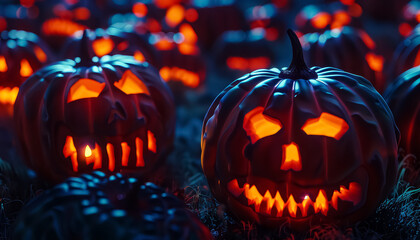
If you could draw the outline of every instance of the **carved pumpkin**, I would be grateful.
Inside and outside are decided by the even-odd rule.
[[[180,89],[197,88],[203,84],[206,76],[206,66],[203,57],[197,44],[197,37],[191,26],[187,24],[180,25],[180,32],[175,34],[167,33],[169,34],[164,33],[152,34],[150,40],[161,54],[162,58],[162,66],[160,70],[160,74],[165,81],[173,88],[182,88]]]
[[[348,6],[344,5],[339,2],[334,2],[334,3],[318,5],[307,5],[296,15],[295,19],[295,23],[299,33],[303,34],[310,33],[319,32],[323,32],[327,30],[338,28],[345,26],[361,26],[360,17],[362,13],[361,7],[357,4],[352,5]]]
[[[376,48],[376,44],[367,33],[362,30],[355,29],[351,27],[344,27],[340,29],[327,30],[322,34],[315,33],[306,35],[302,37],[305,58],[310,65],[325,67],[330,66],[342,69],[349,72],[360,75],[368,79],[379,92],[384,91],[385,82],[385,78],[383,73],[384,57],[378,54]]]
[[[419,119],[420,99],[420,88],[419,84],[420,74],[420,67],[416,67],[410,69],[403,73],[388,86],[384,94],[384,97],[393,113],[398,127],[401,132],[401,141],[399,145],[405,152],[407,154],[414,154],[419,160],[420,156],[420,130],[418,126],[420,125]]]
[[[154,66],[154,67],[159,68],[158,54],[156,50],[152,45],[148,43],[148,37],[145,35],[141,35],[128,31],[122,31],[116,28],[112,27],[105,30],[101,29],[80,31],[73,35],[73,37],[66,42],[61,55],[63,59],[72,59],[78,56],[82,51],[81,49],[84,41],[83,34],[86,34],[86,38],[88,39],[89,52],[94,54],[90,57],[96,56],[101,57],[105,55],[113,55],[117,54],[134,56],[135,59],[141,62],[146,61]]]
[[[387,82],[391,82],[395,79],[401,74],[409,69],[420,65],[420,29],[416,28],[411,35],[398,44],[398,45],[391,60],[387,78]]]
[[[229,31],[224,33],[216,44],[214,50],[216,61],[220,66],[224,70],[231,73],[234,73],[237,77],[246,73],[252,71],[262,68],[269,68],[272,64],[274,60],[274,51],[270,42],[266,39],[264,30],[260,29],[256,29],[248,32],[240,31]]]
[[[172,94],[155,69],[146,62],[140,63],[130,56],[116,55],[99,58],[84,57],[58,62],[43,68],[26,81],[18,95],[15,107],[15,118],[16,128],[24,158],[27,164],[47,180],[59,181],[68,176],[72,176],[97,169],[109,173],[114,172],[144,174],[154,169],[172,144],[175,124],[174,105]]]
[[[11,110],[18,93],[20,85],[30,76],[36,71],[53,60],[51,52],[47,45],[36,35],[33,33],[22,31],[12,30],[10,31],[2,31],[0,37],[0,105],[4,108],[10,108],[10,115],[12,114]]]
[[[35,238],[40,239],[61,239],[65,240],[80,239],[113,239],[117,240],[140,239],[171,239],[175,240],[182,239],[212,239],[210,232],[190,211],[184,208],[184,204],[178,199],[152,183],[142,184],[133,178],[125,178],[118,174],[107,177],[104,173],[95,172],[90,175],[85,174],[77,178],[71,178],[49,190],[31,201],[22,211],[16,226],[14,239],[26,240]]]
[[[220,202],[225,203],[232,212],[243,220],[247,220],[269,226],[277,226],[288,221],[292,227],[300,228],[319,223],[347,224],[368,216],[392,189],[396,180],[397,158],[397,131],[392,114],[384,100],[365,78],[330,67],[325,68],[315,67],[309,69],[304,62],[299,41],[293,31],[288,31],[293,47],[293,59],[289,68],[280,70],[276,68],[257,70],[234,81],[215,99],[204,120],[202,135],[202,166],[213,194]]]

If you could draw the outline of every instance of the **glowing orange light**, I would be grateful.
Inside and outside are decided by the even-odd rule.
[[[114,46],[114,45],[113,41],[109,38],[101,38],[103,39],[98,39],[94,41],[93,40],[92,46],[94,51],[97,56],[101,57],[108,54],[113,50]]]
[[[108,159],[109,163],[108,164],[108,168],[111,172],[115,170],[115,161],[114,146],[112,144],[108,143],[106,146],[107,156],[108,154]]]
[[[136,137],[135,141],[136,147],[136,166],[139,167],[144,167],[145,165],[143,157],[143,142],[140,138]]]
[[[90,13],[89,9],[88,9],[85,7],[80,7],[74,10],[74,17],[79,20],[88,20],[90,17]]]
[[[168,67],[164,67],[159,70],[161,76],[163,80],[167,82],[170,81],[178,81],[182,83],[186,86],[188,87],[195,88],[199,86],[200,82],[200,78],[198,74],[187,70],[176,67],[172,67],[172,68]]]
[[[347,123],[342,119],[331,114],[323,112],[319,118],[310,119],[303,125],[302,129],[306,134],[311,135],[317,135],[331,137],[338,140],[346,133],[349,127]]]
[[[70,157],[71,157],[71,161],[73,169],[74,172],[78,172],[78,166],[77,155],[77,151],[74,145],[74,142],[72,137],[71,136],[67,136],[66,139],[63,149],[63,154],[65,158]]]
[[[285,171],[291,169],[295,171],[300,171],[302,168],[300,153],[297,145],[293,142],[287,145],[283,145],[283,153],[282,160],[281,169]]]
[[[123,75],[121,79],[117,82],[114,82],[114,86],[116,87],[128,95],[131,94],[145,94],[150,95],[149,91],[145,84],[133,73],[129,70],[126,70]]]
[[[146,60],[144,56],[140,51],[136,50],[134,54],[134,58],[138,61],[140,62],[144,62]]]
[[[7,21],[2,17],[0,17],[0,32],[6,30],[7,28]]]
[[[329,14],[325,12],[321,12],[317,14],[311,19],[311,22],[312,26],[318,29],[321,29],[326,27],[331,22],[331,18],[330,14]]]
[[[120,43],[117,45],[118,52],[119,51],[123,51],[127,49],[129,45],[128,41],[124,41]]]
[[[195,22],[197,20],[199,16],[196,10],[192,8],[191,8],[185,11],[185,19],[190,22]]]
[[[21,61],[20,74],[23,77],[30,77],[28,76],[32,75],[33,71],[29,63],[26,59],[22,59]]]
[[[342,4],[343,3],[345,5],[349,5],[353,4],[355,0],[340,0]]]
[[[300,208],[302,217],[307,217],[309,208],[312,207],[315,213],[319,213],[327,216],[329,205],[333,206],[337,210],[338,197],[339,198],[344,201],[348,201],[353,203],[353,205],[357,205],[362,200],[362,189],[359,183],[353,182],[349,183],[349,189],[347,189],[343,186],[341,186],[339,191],[335,190],[330,202],[328,199],[325,190],[320,189],[314,203],[309,196],[305,195],[302,201],[297,203],[292,193],[290,194],[286,203],[283,200],[279,192],[277,190],[274,199],[268,190],[266,190],[264,196],[263,196],[255,185],[251,186],[246,182],[241,189],[236,178],[227,184],[228,191],[234,196],[238,198],[242,193],[246,199],[249,206],[254,205],[255,212],[260,213],[270,214],[273,207],[277,210],[276,217],[282,217],[285,209],[289,212],[289,216],[293,218],[297,217],[297,209]]]
[[[122,142],[121,144],[122,152],[122,166],[128,166],[128,164],[130,153],[130,148],[126,142]]]
[[[92,152],[91,148],[87,145],[85,149],[85,157],[91,157],[92,156]]]
[[[184,42],[178,45],[178,49],[181,54],[186,55],[195,55],[199,52],[199,48],[196,45]]]
[[[191,25],[185,23],[181,25],[180,28],[179,32],[184,36],[184,42],[191,43],[196,43],[198,39],[198,38],[194,30],[191,26]]]
[[[94,80],[90,79],[82,78],[84,79],[79,79],[77,82],[72,85],[68,94],[67,101],[68,103],[74,101],[81,99],[90,98],[94,98],[98,97],[103,90],[105,86],[105,83],[100,83]]]
[[[66,19],[54,18],[56,19],[50,19],[45,21],[42,25],[42,31],[45,35],[49,36],[51,35],[66,36],[70,36],[74,34],[75,32],[87,29],[87,27],[83,25],[78,24]]]
[[[248,66],[249,65],[247,60],[241,57],[228,57],[226,61],[227,66],[231,69],[245,71],[243,70],[247,70]]]
[[[361,36],[362,40],[369,49],[374,49],[376,45],[374,41],[372,39],[367,33],[363,31],[359,31],[359,35]]]
[[[278,132],[282,127],[281,123],[278,120],[263,114],[264,108],[260,106],[261,107],[257,107],[246,114],[244,118],[243,127],[247,134],[251,139],[251,143],[253,144],[260,139],[274,134]]]
[[[252,71],[258,69],[264,68],[268,68],[269,67],[271,62],[269,58],[263,57],[258,57],[246,59],[247,58],[237,57],[228,57],[226,61],[226,64],[230,69],[244,71]]]
[[[133,13],[138,17],[144,17],[146,16],[148,11],[147,7],[144,3],[138,2],[134,4],[132,8]]]
[[[399,31],[402,36],[406,37],[410,35],[413,29],[408,23],[401,23],[398,28]]]
[[[154,33],[161,32],[161,28],[162,29],[160,24],[157,20],[150,18],[148,20],[147,18],[146,24],[150,32]]]
[[[336,11],[338,12],[334,13],[334,20],[331,25],[331,29],[338,28],[340,28],[344,26],[349,24],[351,21],[351,17],[344,11]]]
[[[34,0],[20,0],[20,3],[23,7],[28,8],[32,7],[34,3]]]
[[[151,131],[147,131],[148,141],[148,149],[153,152],[156,153],[156,140],[154,135]]]
[[[4,87],[6,88],[0,87],[0,104],[7,104],[12,105],[14,104],[18,94],[19,90],[19,88],[17,87],[9,88],[11,87]]]
[[[416,20],[419,24],[420,22],[420,12],[419,10],[416,14]]]
[[[169,40],[164,38],[162,39],[161,39],[156,43],[153,45],[159,50],[169,50],[173,48],[174,47],[174,43],[169,41]]]
[[[171,27],[174,27],[178,25],[184,18],[184,7],[180,5],[173,5],[175,6],[171,6],[167,11],[165,19],[166,23]]]
[[[273,41],[277,40],[279,36],[279,32],[276,28],[272,27],[273,28],[268,28],[266,29],[266,33],[265,38],[269,41]]]
[[[420,65],[420,51],[418,51],[416,55],[415,61],[414,62],[413,67]]]
[[[87,145],[84,152],[86,164],[88,165],[93,163],[94,164],[93,169],[100,169],[102,166],[102,160],[100,148],[97,143],[96,145],[95,143],[95,147],[96,148],[92,149]]]
[[[40,47],[36,46],[35,45],[34,50],[35,54],[38,59],[39,60],[43,63],[45,63],[47,60],[47,55],[45,53]]]
[[[350,16],[355,17],[360,17],[362,15],[363,11],[362,7],[359,4],[355,3],[350,5],[348,11],[350,15]]]
[[[366,60],[368,64],[371,69],[377,72],[381,72],[383,69],[384,59],[383,57],[379,55],[375,55],[374,53],[367,53],[365,57]]]
[[[251,72],[252,71],[259,69],[267,68],[269,67],[271,62],[269,58],[263,57],[256,57],[254,58],[250,58],[248,61],[248,68]]]
[[[172,6],[179,3],[180,2],[182,1],[180,0],[154,0],[154,3],[157,7],[162,9],[171,7]]]
[[[9,69],[8,68],[5,57],[4,56],[0,56],[0,72],[5,72]]]

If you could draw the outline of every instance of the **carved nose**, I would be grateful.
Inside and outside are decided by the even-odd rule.
[[[114,122],[114,121],[121,120],[126,120],[127,116],[127,115],[123,107],[120,102],[116,102],[112,108],[109,115],[108,120],[108,124],[110,124]]]
[[[282,159],[281,170],[287,170],[300,171],[302,168],[302,166],[300,154],[298,146],[296,143],[293,142],[287,145],[283,145],[282,150],[283,150]]]

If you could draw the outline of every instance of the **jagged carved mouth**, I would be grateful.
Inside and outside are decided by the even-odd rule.
[[[77,141],[71,136],[67,136],[64,145],[62,153],[63,153],[64,158],[70,158],[72,166],[72,170],[75,172],[79,172],[81,167],[90,166],[93,170],[106,168],[112,172],[122,167],[145,167],[144,152],[149,151],[156,154],[156,140],[154,135],[151,131],[147,131],[147,144],[140,137],[136,137],[131,141],[111,141],[103,143],[91,142],[88,144],[81,144],[82,141]],[[106,164],[108,166],[102,166]]]
[[[327,190],[321,189],[317,190],[317,195],[309,196],[312,194],[287,194],[280,194],[279,190],[274,192],[269,190],[262,191],[255,185],[251,185],[248,183],[244,183],[242,187],[240,187],[237,179],[232,179],[227,185],[228,191],[242,203],[247,203],[247,206],[253,208],[255,212],[263,215],[277,218],[281,217],[302,218],[310,216],[314,214],[320,214],[327,216],[332,208],[333,209],[339,212],[341,203],[348,204],[355,206],[361,202],[362,198],[362,188],[360,184],[356,182],[350,182],[347,187],[342,185],[335,190],[329,190],[327,195]],[[298,197],[304,200],[294,200]]]

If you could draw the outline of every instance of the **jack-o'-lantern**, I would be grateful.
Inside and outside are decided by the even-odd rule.
[[[420,126],[419,112],[420,106],[420,87],[419,83],[420,75],[420,66],[412,68],[403,73],[388,86],[384,94],[384,97],[393,113],[398,127],[401,132],[401,141],[399,146],[404,150],[405,154],[414,154],[419,160],[420,156],[420,128],[417,126]]]
[[[240,31],[229,31],[224,33],[216,43],[213,51],[215,55],[216,61],[220,66],[221,69],[223,69],[227,72],[232,73],[238,77],[248,72],[263,68],[269,68],[272,64],[274,60],[274,52],[272,44],[265,37],[265,30],[260,28],[248,32]]]
[[[180,32],[174,34],[172,33],[164,33],[152,34],[150,37],[150,41],[161,54],[162,58],[162,66],[160,69],[160,73],[163,79],[174,89],[193,89],[203,85],[206,75],[206,67],[205,62],[197,43],[197,36],[192,28],[189,24],[182,24],[180,27]]]
[[[19,91],[19,87],[26,79],[43,66],[51,62],[52,58],[51,52],[46,44],[36,35],[30,32],[12,30],[10,31],[3,31],[0,35],[0,105],[2,109],[7,109],[8,115],[12,116],[13,105]]]
[[[57,182],[67,177],[94,170],[99,170],[109,173],[115,172],[139,174],[146,174],[159,165],[172,144],[175,121],[173,97],[169,89],[156,70],[146,62],[140,63],[131,56],[116,55],[99,57],[90,58],[83,56],[74,60],[61,61],[41,69],[23,84],[17,98],[15,106],[15,116],[16,129],[22,151],[27,164],[47,180]],[[87,45],[84,51],[89,57]]]
[[[201,223],[195,215],[185,208],[183,202],[173,195],[167,192],[150,182],[142,184],[136,178],[127,178],[118,174],[107,177],[103,172],[95,172],[91,174],[84,174],[77,178],[71,178],[47,191],[31,201],[22,211],[16,226],[14,239],[25,240],[36,238],[41,240],[52,239],[72,240],[103,239],[124,240],[147,239],[185,240],[209,240],[213,238],[205,225]]]
[[[307,34],[302,37],[304,54],[308,64],[323,67],[329,66],[339,68],[352,73],[360,75],[369,80],[380,93],[384,90],[385,82],[385,78],[383,73],[384,61],[384,57],[379,54],[376,49],[376,44],[366,32],[348,26],[338,29],[328,30],[321,34],[317,33]]]
[[[290,67],[280,70],[276,68],[257,70],[234,81],[217,97],[208,111],[203,123],[202,140],[202,167],[214,196],[240,218],[268,226],[277,226],[288,221],[292,227],[301,228],[313,224],[322,223],[345,224],[352,223],[371,214],[392,189],[396,181],[398,132],[392,114],[384,100],[368,81],[362,77],[331,67],[322,68],[318,67],[308,68],[304,62],[299,41],[293,31],[288,30],[293,48],[293,58]]]
[[[397,78],[401,74],[409,69],[420,65],[420,27],[413,30],[411,35],[398,44],[396,48],[391,61],[389,65],[389,68],[387,76],[387,82],[391,82]]]
[[[318,5],[307,5],[296,15],[295,19],[295,23],[298,30],[300,34],[312,33],[317,32],[321,32],[332,29],[339,28],[346,26],[354,26],[358,27],[362,25],[359,18],[362,14],[362,8],[357,4],[345,5],[338,2],[333,3]]]
[[[69,39],[63,47],[61,57],[65,59],[73,59],[83,52],[81,49],[85,41],[88,41],[89,51],[93,53],[92,57],[96,56],[101,57],[105,55],[113,55],[117,54],[134,56],[135,59],[141,62],[146,61],[154,66],[154,67],[159,68],[158,54],[152,45],[148,43],[148,37],[145,35],[140,35],[136,33],[127,31],[123,31],[113,27],[111,27],[105,30],[100,28],[95,30],[86,30],[75,33],[72,38]]]

